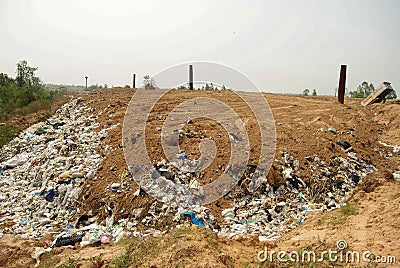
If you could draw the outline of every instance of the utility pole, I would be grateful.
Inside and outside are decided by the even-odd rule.
[[[132,88],[137,88],[135,86],[136,74],[133,74],[133,82],[132,86],[133,84]]]
[[[86,82],[86,91],[88,88],[88,83],[87,85],[88,76],[85,76]]]
[[[193,90],[193,66],[191,65],[189,65],[189,89],[192,90]]]
[[[346,81],[346,73],[347,65],[341,65],[340,72],[339,82],[338,93],[338,99],[339,103],[344,104],[345,87]]]

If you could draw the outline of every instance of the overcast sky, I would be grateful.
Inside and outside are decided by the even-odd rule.
[[[348,64],[347,86],[351,91],[364,80],[376,85],[389,80],[398,93],[400,88],[400,1],[337,0],[255,1],[220,0],[184,1],[169,0],[85,1],[70,0],[66,1],[42,0],[0,0],[0,71],[14,76],[16,63],[25,58],[30,65],[39,67],[38,74],[45,83],[84,84],[84,76],[89,76],[89,84],[130,85],[132,73],[137,73],[140,78],[146,74],[153,75],[168,67],[185,62],[200,61],[210,61],[228,65],[247,75],[264,91],[300,93],[306,88],[315,89],[321,94],[333,94],[338,82],[340,64]]]

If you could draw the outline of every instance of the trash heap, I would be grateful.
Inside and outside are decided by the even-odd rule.
[[[321,212],[334,209],[344,205],[350,197],[355,186],[370,173],[376,171],[375,167],[364,160],[358,158],[352,147],[347,141],[338,140],[336,144],[342,147],[345,157],[341,154],[332,157],[326,162],[315,156],[306,157],[303,162],[293,157],[286,151],[281,153],[281,158],[275,160],[274,167],[282,178],[282,184],[272,184],[268,177],[258,176],[252,176],[256,170],[256,166],[248,166],[244,175],[235,188],[223,198],[233,200],[233,206],[222,211],[223,222],[217,222],[210,209],[205,206],[181,203],[174,218],[175,222],[181,223],[187,220],[196,225],[214,230],[219,235],[231,238],[258,236],[261,241],[276,240],[284,233],[300,225],[311,215]],[[187,185],[191,188],[197,188],[199,185],[196,179],[200,178],[200,173],[188,170],[198,164],[188,159],[183,150],[177,162],[158,161],[154,165],[159,174],[159,178],[168,181],[172,184]],[[154,223],[150,214],[146,219]],[[164,211],[164,217],[171,215]],[[168,192],[157,189],[164,194]],[[255,182],[253,178],[257,178]]]
[[[86,179],[96,180],[96,171],[103,159],[113,148],[107,145],[102,153],[98,151],[103,139],[107,138],[109,131],[119,125],[100,130],[95,110],[81,105],[82,100],[78,99],[64,105],[48,120],[34,125],[25,130],[7,145],[1,148],[0,193],[0,236],[4,233],[18,234],[24,238],[37,238],[49,233],[54,235],[54,240],[48,242],[49,247],[71,245],[80,242],[81,246],[119,241],[123,236],[133,236],[158,235],[170,229],[178,227],[187,222],[215,231],[219,235],[232,238],[258,236],[261,241],[276,240],[284,233],[300,225],[311,215],[345,205],[355,186],[370,173],[376,171],[375,167],[364,159],[358,158],[351,145],[346,140],[338,140],[334,146],[342,147],[342,152],[323,162],[317,155],[296,160],[286,149],[272,165],[282,179],[280,183],[273,183],[268,176],[252,176],[257,171],[256,167],[249,165],[237,185],[223,198],[232,200],[232,206],[222,211],[223,222],[218,222],[210,209],[201,205],[202,189],[198,181],[202,178],[201,167],[205,164],[198,160],[190,160],[184,151],[180,151],[175,162],[160,161],[153,164],[157,172],[148,175],[148,183],[131,194],[136,198],[152,191],[159,192],[164,203],[155,200],[150,206],[118,211],[112,206],[104,208],[107,213],[106,219],[100,223],[97,215],[82,215],[77,208],[77,202]],[[120,177],[120,183],[110,183],[104,191],[118,193],[128,190],[132,177],[127,170]],[[200,200],[188,200],[186,196],[198,196]],[[176,196],[176,187],[180,187],[182,196]],[[46,250],[38,249],[35,256],[39,256]],[[173,199],[178,206],[169,205]],[[165,187],[160,191],[160,181]],[[117,218],[116,212],[125,216]],[[138,224],[145,228],[137,228]]]
[[[71,228],[70,219],[77,211],[76,202],[81,192],[84,181],[89,178],[93,178],[102,158],[96,150],[107,135],[107,130],[117,126],[97,131],[98,126],[93,108],[88,108],[80,105],[81,99],[77,99],[64,105],[50,118],[46,121],[35,124],[25,130],[8,144],[3,147],[1,152],[2,160],[7,159],[1,164],[0,179],[0,223],[1,235],[5,232],[15,234],[19,234],[24,238],[36,238],[48,233],[58,233]]]
[[[309,216],[323,211],[330,210],[343,206],[351,195],[354,188],[369,173],[376,171],[375,167],[358,158],[354,152],[347,152],[348,157],[334,156],[327,162],[321,160],[318,156],[306,157],[303,165],[299,160],[295,159],[287,152],[283,152],[280,160],[276,160],[273,165],[277,165],[286,183],[276,186],[271,186],[267,179],[262,180],[259,187],[253,192],[249,184],[243,183],[241,187],[230,192],[226,198],[233,199],[234,203],[232,207],[222,211],[225,223],[221,224],[219,235],[230,237],[247,237],[255,235],[259,236],[260,241],[276,240],[284,233],[302,224]],[[305,170],[309,170],[312,175],[306,177],[300,174]]]
[[[204,196],[203,190],[197,179],[201,178],[202,174],[198,171],[201,169],[202,161],[198,160],[189,160],[183,149],[177,155],[176,161],[172,162],[168,162],[164,159],[153,163],[154,167],[154,172],[136,180],[146,192],[159,200],[163,202],[167,203],[173,207],[177,207],[181,206],[186,207],[191,206],[194,204],[201,204]]]

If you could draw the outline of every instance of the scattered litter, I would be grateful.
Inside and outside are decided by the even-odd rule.
[[[335,128],[331,127],[330,128],[329,127],[327,131],[333,133],[333,134],[337,134],[337,130]]]
[[[335,143],[341,146],[344,150],[346,152],[347,152],[349,151],[353,149],[352,148],[351,144],[346,141],[341,139],[342,140],[339,140]]]

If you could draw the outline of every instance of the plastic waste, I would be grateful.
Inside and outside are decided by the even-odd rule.
[[[191,211],[187,212],[184,212],[183,215],[189,215],[190,219],[191,219],[192,223],[198,226],[203,228],[205,227],[203,222],[199,219],[195,217],[195,213]]]
[[[57,247],[69,245],[75,245],[75,243],[80,242],[81,242],[84,235],[74,235],[72,236],[58,237],[53,244],[53,247]]]
[[[335,128],[331,127],[330,128],[329,127],[327,131],[333,133],[333,134],[337,134],[337,130]]]
[[[54,198],[55,194],[54,190],[52,189],[46,194],[45,198],[47,201],[52,202]]]

